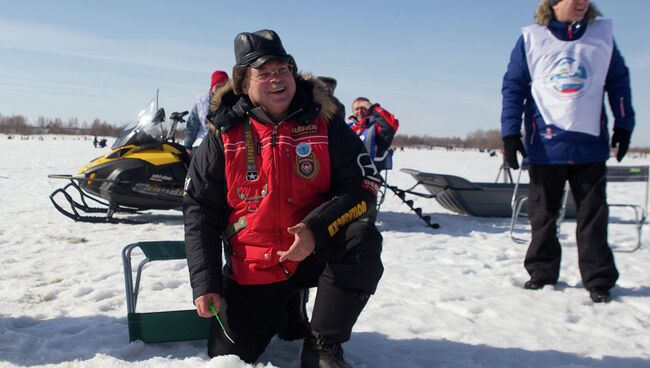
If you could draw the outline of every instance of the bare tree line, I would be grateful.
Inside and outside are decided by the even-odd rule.
[[[31,125],[24,116],[19,115],[11,116],[4,116],[0,114],[0,133],[18,135],[49,134],[87,135],[112,137],[117,137],[124,127],[114,125],[96,118],[90,125],[85,121],[80,123],[75,117],[64,122],[61,118],[51,118],[39,117],[35,125]],[[501,147],[501,139],[497,130],[486,131],[478,130],[468,134],[465,140],[457,137],[445,138],[422,136],[412,136],[396,135],[392,145],[399,147],[431,147],[436,146],[440,147],[494,149]]]
[[[0,114],[0,133],[11,135],[55,134],[78,135],[111,136],[118,136],[123,127],[119,126],[115,126],[105,121],[99,119],[95,119],[90,123],[84,121],[80,123],[77,118],[71,118],[64,122],[61,118],[51,118],[39,117],[34,125],[30,124],[26,118],[20,115],[8,116],[4,116]]]
[[[424,148],[441,147],[445,147],[449,149],[463,149],[468,148],[484,150],[499,150],[502,146],[502,141],[499,130],[483,130],[479,129],[468,133],[464,139],[459,137],[431,137],[426,135],[422,136],[418,136],[398,135],[394,138],[393,145],[397,147],[420,147]]]
[[[0,114],[0,134],[16,135],[51,134],[86,135],[109,137],[117,137],[123,128],[95,118],[90,124],[85,121],[79,123],[78,118],[71,118],[64,122],[62,119],[39,117],[35,125],[30,125],[26,118],[20,115],[4,116]],[[499,150],[503,147],[499,129],[484,130],[478,129],[467,134],[465,138],[455,137],[431,137],[427,135],[396,135],[393,141],[393,147],[417,147],[422,148],[445,147],[449,149],[464,149]],[[650,153],[650,147],[635,147],[630,150],[633,152]],[[183,139],[183,131],[177,131],[177,138]]]

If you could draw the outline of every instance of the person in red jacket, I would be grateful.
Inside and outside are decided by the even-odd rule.
[[[352,130],[361,138],[365,145],[378,170],[390,169],[390,147],[394,137],[399,127],[399,122],[394,115],[381,107],[378,103],[372,104],[368,98],[364,97],[357,97],[352,104],[352,116],[350,116]]]
[[[303,331],[302,367],[347,367],[340,344],[349,340],[353,326],[369,298],[375,291],[384,269],[380,258],[382,238],[374,224],[376,195],[379,184],[376,169],[362,143],[336,113],[336,106],[322,83],[299,74],[295,60],[285,50],[278,35],[272,30],[239,33],[234,40],[236,63],[233,69],[232,82],[213,97],[209,119],[214,128],[196,152],[188,171],[183,202],[186,254],[197,313],[202,317],[211,318],[211,305],[218,311],[224,326],[223,332],[214,318],[208,342],[208,355],[213,356],[235,354],[248,363],[255,362],[273,337],[293,324],[305,323],[291,311],[297,296],[306,288],[318,286],[310,323]]]

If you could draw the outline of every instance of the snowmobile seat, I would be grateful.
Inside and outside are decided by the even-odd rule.
[[[173,142],[166,143],[177,149],[181,152],[180,155],[181,161],[185,163],[188,167],[189,166],[191,159],[190,155],[189,155],[185,146],[179,143]]]
[[[149,262],[158,261],[185,259],[184,241],[147,241],[130,244],[123,248],[122,257],[124,271],[129,341],[141,340],[146,343],[157,343],[207,339],[210,320],[199,317],[194,309],[139,313],[136,308],[141,277],[144,266]],[[138,265],[134,284],[131,257],[131,253],[136,248],[140,249],[145,257]]]

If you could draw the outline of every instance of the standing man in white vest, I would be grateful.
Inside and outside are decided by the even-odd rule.
[[[620,162],[626,154],[635,122],[628,69],[613,39],[612,22],[598,17],[602,14],[587,0],[541,0],[535,15],[536,24],[525,27],[512,52],[502,88],[503,100],[501,122],[506,162],[514,169],[519,168],[517,152],[528,158],[531,184],[528,200],[528,214],[532,229],[532,238],[523,264],[531,277],[523,287],[532,291],[556,284],[559,277],[561,256],[561,247],[557,235],[556,221],[561,204],[564,185],[568,181],[578,208],[576,232],[579,266],[583,283],[595,303],[610,302],[610,290],[615,284],[619,276],[607,238],[608,212],[606,196],[606,161],[610,155],[610,142],[603,98],[606,92],[614,119],[611,147],[616,148],[616,158]],[[521,140],[522,115],[525,128],[525,148]]]

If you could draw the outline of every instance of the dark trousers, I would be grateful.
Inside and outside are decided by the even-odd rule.
[[[562,166],[540,165],[530,165],[529,172],[531,181],[528,202],[528,214],[532,230],[532,239],[525,258],[524,265],[532,279],[548,283],[556,283],[559,275],[561,256],[561,246],[558,239],[556,222],[560,208],[564,185],[567,180],[577,206],[577,225],[576,232],[579,268],[584,286],[588,289],[596,287],[612,288],[618,278],[618,272],[615,265],[613,255],[607,241],[608,210],[606,198],[606,166],[604,162]]]
[[[316,329],[332,342],[342,343],[348,340],[353,326],[370,294],[374,293],[383,272],[380,256],[382,244],[382,237],[372,222],[356,221],[340,231],[330,243],[317,249],[316,252],[301,262],[295,274],[286,281],[265,285],[240,285],[226,277],[222,298],[223,303],[219,314],[229,335],[236,343],[231,343],[225,336],[217,322],[213,318],[208,341],[208,354],[213,357],[222,355],[235,354],[248,363],[255,362],[263,352],[274,335],[283,327],[287,325],[290,314],[287,310],[287,305],[299,290],[318,286],[310,328]]]

